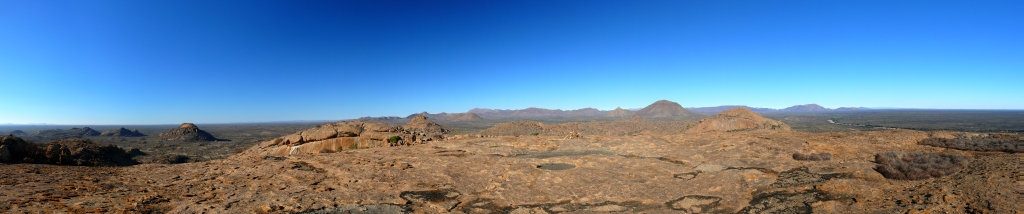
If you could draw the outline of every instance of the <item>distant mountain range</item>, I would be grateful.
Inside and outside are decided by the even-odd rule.
[[[613,110],[600,110],[593,108],[585,108],[573,110],[549,109],[533,107],[522,109],[502,109],[474,108],[465,113],[448,113],[432,114],[424,112],[409,115],[405,117],[388,116],[384,117],[363,117],[355,120],[363,121],[394,122],[407,121],[418,115],[422,115],[432,120],[439,121],[471,121],[487,119],[505,120],[520,119],[571,118],[588,117],[629,118],[636,116],[646,119],[669,119],[694,117],[703,114],[716,114],[730,109],[742,107],[758,113],[791,112],[820,112],[853,111],[865,109],[857,107],[845,107],[833,109],[826,108],[816,104],[797,105],[782,109],[761,108],[738,105],[731,105],[711,107],[685,108],[678,103],[666,100],[659,100],[643,108],[624,109],[620,108]]]
[[[741,107],[747,108],[754,112],[759,113],[793,112],[825,112],[848,111],[866,110],[868,108],[858,107],[842,107],[834,109],[826,108],[816,104],[807,104],[803,105],[797,105],[782,109],[761,108],[738,105],[731,105],[711,107],[688,108],[690,111],[703,113],[716,114],[726,110]]]

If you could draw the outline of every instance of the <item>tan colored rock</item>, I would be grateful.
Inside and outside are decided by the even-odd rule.
[[[333,138],[337,136],[337,130],[332,126],[318,126],[318,127],[302,131],[301,135],[303,140],[309,142],[316,141]]]
[[[587,211],[596,212],[622,212],[627,210],[627,208],[619,205],[611,204],[607,204],[609,205],[605,205],[594,207],[587,209]]]
[[[910,213],[919,210],[935,213],[962,213],[969,207],[985,213],[1013,213],[1021,209],[1015,186],[1020,154],[967,152],[916,144],[919,140],[930,137],[928,132],[905,130],[814,133],[756,130],[752,131],[690,134],[619,136],[588,136],[587,140],[564,139],[560,136],[538,136],[475,138],[442,141],[399,147],[379,147],[318,154],[273,155],[269,152],[289,151],[297,147],[276,145],[261,147],[224,159],[174,165],[146,164],[123,167],[80,167],[33,164],[0,164],[0,178],[0,207],[12,212],[43,213],[104,210],[108,212],[243,213],[376,212],[447,213],[553,212],[564,213],[625,212],[630,213],[673,213],[696,212],[725,213],[787,212],[800,211],[867,213]],[[941,152],[975,157],[964,170],[953,175],[918,181],[895,181],[884,178],[874,170],[873,154],[889,151]],[[789,155],[796,151],[820,151],[834,154],[834,161],[810,162],[793,160]],[[576,167],[568,170],[548,170],[537,167],[548,163],[572,164]],[[298,145],[299,149],[334,146],[327,139]],[[532,149],[521,146],[540,143],[551,144],[552,148]],[[382,134],[413,134],[397,132],[374,132]],[[679,179],[689,173],[696,176]]]
[[[301,132],[299,133],[293,134],[282,137],[281,139],[283,139],[282,144],[287,145],[294,145],[301,144],[303,141],[302,137]]]
[[[686,130],[686,133],[723,132],[759,130],[770,130],[791,131],[790,127],[784,123],[766,118],[745,108],[740,107],[724,111],[714,117],[702,119],[698,124]]]
[[[422,115],[416,115],[412,120],[402,127],[405,130],[416,132],[427,133],[446,134],[451,133],[451,130],[436,123],[428,119]]]

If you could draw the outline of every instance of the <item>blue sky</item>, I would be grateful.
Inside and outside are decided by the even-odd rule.
[[[641,107],[664,98],[688,107],[736,105],[777,108],[812,103],[832,108],[848,106],[960,109],[1024,109],[1024,5],[1024,1],[482,1],[45,1],[0,0],[0,93],[0,123],[113,124],[167,124],[185,122],[203,123],[346,119],[364,116],[406,115],[418,112],[463,112],[475,107],[506,109],[537,107],[557,109]]]

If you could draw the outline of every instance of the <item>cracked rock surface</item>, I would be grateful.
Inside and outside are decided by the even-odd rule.
[[[584,139],[565,139],[555,136],[533,136],[459,139],[404,146],[346,150],[334,153],[273,155],[272,148],[258,148],[221,160],[171,165],[147,164],[124,167],[91,167],[0,163],[0,210],[10,213],[68,212],[182,213],[591,213],[677,213],[681,212],[742,213],[837,213],[903,213],[907,212],[960,213],[968,212],[1011,213],[1020,211],[1019,166],[1022,155],[1015,153],[963,151],[917,144],[920,140],[930,137],[928,132],[898,130],[834,133],[808,133],[772,130],[663,135],[613,136],[589,136]],[[965,169],[955,174],[923,180],[889,180],[875,171],[874,154],[891,151],[943,153],[970,157]],[[791,156],[796,153],[827,152],[835,156],[829,161],[796,161]],[[537,166],[562,166],[557,170],[542,169]]]

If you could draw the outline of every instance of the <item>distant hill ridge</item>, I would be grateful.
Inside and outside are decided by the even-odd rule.
[[[419,114],[437,121],[471,121],[487,119],[507,120],[512,119],[533,119],[587,117],[630,118],[634,116],[650,119],[666,119],[696,117],[695,113],[716,114],[727,110],[741,107],[757,113],[792,112],[819,112],[842,111],[854,111],[866,109],[859,107],[842,107],[834,109],[826,108],[816,104],[797,105],[782,109],[760,108],[741,105],[729,105],[710,107],[702,107],[684,108],[678,103],[667,100],[659,100],[643,108],[624,109],[620,107],[613,110],[601,110],[594,108],[585,108],[573,110],[549,109],[534,107],[522,109],[504,109],[474,108],[464,113],[445,113],[433,114],[425,112],[413,114],[403,117],[392,116],[374,117],[363,117],[347,121],[381,122],[396,123],[404,123],[409,121]]]
[[[782,109],[762,108],[751,107],[740,105],[729,105],[710,107],[687,108],[694,112],[717,114],[726,110],[737,108],[746,108],[753,112],[762,113],[791,112],[825,112],[848,111],[857,111],[867,109],[860,107],[842,107],[834,109],[826,108],[816,104],[807,104],[803,105],[796,105]]]

